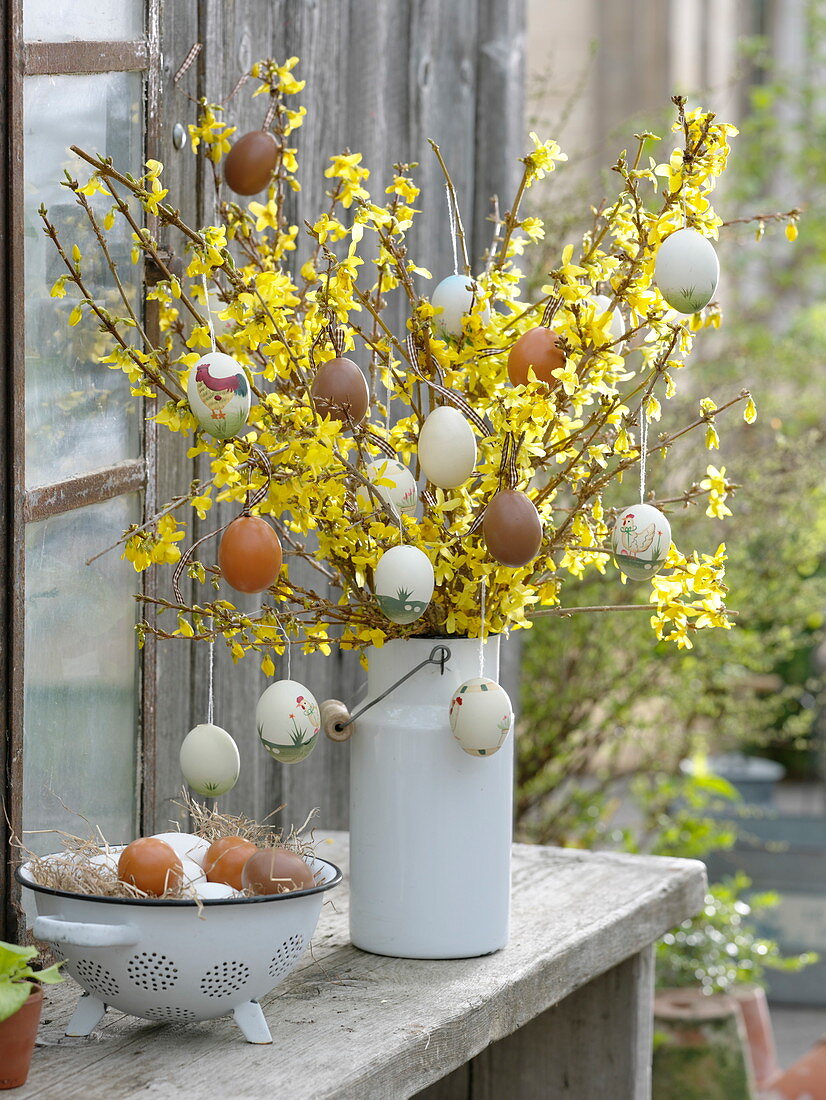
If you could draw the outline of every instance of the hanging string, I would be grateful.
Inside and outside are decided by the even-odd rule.
[[[459,271],[457,241],[457,219],[458,213],[454,205],[449,183],[445,183],[446,198],[448,207],[449,223],[453,256],[453,265],[454,275],[458,275]]]
[[[291,646],[289,637],[280,619],[277,619],[277,625],[285,640],[286,675],[286,680],[291,680]]]
[[[207,724],[213,724],[214,712],[214,651],[215,639],[211,638],[209,644],[208,683]],[[214,617],[210,616],[210,630],[212,631],[214,627]]]
[[[211,346],[211,351],[214,353],[217,349],[211,309],[210,310],[208,285],[205,272],[201,275],[204,294],[204,303],[207,317]]]
[[[484,649],[485,641],[484,637],[485,627],[486,603],[486,577],[483,576],[481,582],[480,614],[479,653],[479,678],[483,677],[484,673]]]
[[[645,407],[645,398],[640,407],[640,415],[641,419],[640,426],[640,501],[644,504],[646,485],[646,472],[648,441],[648,422]]]

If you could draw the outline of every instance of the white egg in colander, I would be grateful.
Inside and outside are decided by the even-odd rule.
[[[309,860],[318,884],[312,889],[273,896],[204,900],[200,906],[193,900],[129,899],[105,898],[49,889],[36,883],[27,863],[15,872],[20,883],[34,894],[38,914],[33,927],[34,937],[52,945],[57,956],[66,960],[65,969],[85,991],[67,1028],[67,1035],[88,1035],[100,1021],[108,1005],[147,1020],[178,1023],[201,1021],[232,1014],[248,1042],[271,1043],[271,1037],[258,1000],[271,990],[295,967],[314,933],[325,892],[341,882],[341,871],[333,864],[320,859]]]

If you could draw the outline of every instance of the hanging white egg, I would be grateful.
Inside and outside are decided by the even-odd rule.
[[[307,757],[316,745],[320,729],[319,707],[315,698],[301,683],[291,680],[278,680],[269,685],[259,699],[256,709],[256,724],[262,745],[272,757],[281,763],[298,763]]]
[[[618,568],[631,580],[642,580],[652,577],[660,570],[667,557],[671,541],[671,531],[668,519],[655,506],[642,503],[624,509],[618,516],[611,535],[614,558]]]
[[[210,352],[202,357],[191,370],[187,381],[187,398],[191,409],[202,428],[211,435],[222,440],[234,437],[246,423],[251,403],[251,388],[244,368],[231,357],[220,352]]]
[[[425,553],[416,547],[408,545],[399,545],[388,550],[383,554],[374,570],[374,592],[384,615],[393,622],[404,625],[414,622],[424,613],[432,597],[435,581],[433,566]]]
[[[471,276],[455,274],[447,277],[438,284],[431,295],[431,304],[437,312],[432,321],[435,331],[438,335],[456,338],[462,335],[463,321],[478,301],[481,293],[478,283]],[[490,310],[486,302],[478,313],[484,325],[490,320]]]
[[[660,292],[670,306],[682,314],[693,314],[704,308],[711,300],[716,291],[720,272],[718,257],[712,244],[705,236],[693,229],[686,228],[675,231],[660,244],[655,262],[655,281]]]
[[[415,515],[417,499],[417,486],[416,481],[409,469],[401,462],[388,458],[380,458],[367,464],[364,472],[365,476],[374,486],[377,494],[392,510],[397,515],[401,513],[411,516]],[[356,494],[356,504],[362,512],[372,512],[377,504],[363,485],[359,485]],[[380,481],[392,484],[379,484]]]
[[[454,488],[464,483],[471,475],[475,467],[477,454],[475,435],[464,415],[452,406],[445,405],[436,408],[427,416],[420,430],[418,444],[418,455],[421,468],[428,480],[442,488]]]
[[[183,860],[187,859],[201,865],[211,844],[201,836],[175,831],[153,834],[153,839],[159,839],[168,844]]]
[[[625,333],[625,326],[619,309],[615,306],[611,308],[611,298],[603,294],[596,294],[593,298],[595,321],[604,321],[604,315],[610,311],[611,319],[608,328],[610,335],[610,341],[618,340]],[[617,351],[620,345],[614,345],[612,350]]]
[[[512,724],[513,714],[510,700],[504,689],[494,681],[484,676],[467,680],[454,691],[451,701],[449,715],[451,729],[458,743],[467,754],[478,756],[491,756],[499,750],[507,737]]]
[[[180,751],[180,767],[186,781],[193,790],[204,797],[217,797],[226,793],[235,785],[240,773],[240,757],[236,743],[227,731],[213,724],[205,723],[193,728],[184,739]]]

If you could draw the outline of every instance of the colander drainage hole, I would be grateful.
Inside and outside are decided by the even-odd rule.
[[[91,960],[81,959],[75,965],[79,981],[91,994],[95,994],[104,999],[118,995],[119,991],[118,983],[108,970],[99,964]]]
[[[141,952],[131,957],[127,965],[127,972],[136,985],[146,990],[155,992],[169,989],[178,981],[178,970],[173,961],[166,956],[156,952]]]
[[[304,937],[300,934],[294,934],[284,941],[277,950],[268,967],[268,975],[272,978],[278,978],[289,971],[303,952],[304,946]]]
[[[192,1021],[196,1019],[196,1014],[191,1010],[186,1008],[167,1006],[159,1006],[159,1007],[147,1009],[143,1014],[146,1018],[160,1022],[171,1022],[169,1023]]]
[[[246,964],[236,961],[224,961],[205,972],[200,982],[201,992],[210,997],[221,997],[228,996],[242,988],[247,982],[250,976],[250,969]]]

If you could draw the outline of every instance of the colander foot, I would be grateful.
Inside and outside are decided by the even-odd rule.
[[[98,1024],[104,1015],[107,1007],[104,1002],[91,995],[84,993],[81,998],[67,1026],[65,1034],[69,1036],[78,1037],[88,1036]]]
[[[254,999],[236,1007],[233,1014],[236,1023],[249,1043],[260,1044],[272,1044],[272,1038],[262,1010],[260,1004]]]

